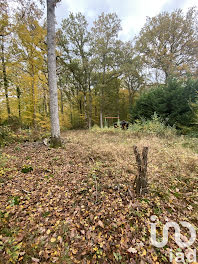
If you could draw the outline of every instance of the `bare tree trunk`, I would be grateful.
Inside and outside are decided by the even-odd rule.
[[[50,96],[50,108],[51,130],[51,142],[52,146],[56,147],[61,145],[60,132],[59,118],[58,111],[58,98],[57,89],[56,68],[56,64],[55,43],[55,9],[56,3],[59,1],[55,0],[47,0],[47,35],[48,57],[48,77]]]
[[[72,108],[71,101],[70,104],[70,117],[71,127],[73,127],[73,121]]]
[[[100,127],[103,128],[103,113],[101,108],[100,111]]]
[[[21,92],[19,87],[17,87],[16,90],[18,102],[18,112],[20,123],[22,122],[21,115]]]
[[[61,88],[60,89],[60,94],[61,108],[61,114],[63,115],[64,114],[64,110],[63,97],[63,92]]]
[[[103,104],[104,98],[104,94],[105,78],[106,68],[104,65],[103,69],[102,82],[101,89],[101,93],[100,97],[101,95],[100,102],[100,127],[103,128],[103,108],[104,102]],[[104,59],[105,61],[105,58]]]
[[[89,109],[88,122],[88,126],[90,130],[92,126],[92,99],[91,90],[89,87]]]
[[[44,115],[48,115],[47,114],[48,109],[47,111],[47,106],[46,93],[45,88],[43,88],[43,109]]]
[[[103,106],[104,94],[103,89],[104,85],[102,84],[101,88],[100,103],[100,128],[103,128]]]
[[[129,90],[129,107],[131,108],[132,107],[133,97],[132,93],[129,88],[128,92]]]
[[[88,128],[88,119],[87,106],[87,98],[85,90],[83,93],[84,93],[84,108],[85,116],[85,120]]]
[[[35,92],[35,86],[34,73],[33,64],[32,66],[32,88],[31,86],[32,90],[32,100],[33,110],[32,123],[34,130],[36,127],[36,107]]]
[[[1,50],[2,50],[1,58],[2,62],[3,78],[4,86],[6,101],[7,109],[8,117],[9,117],[11,113],[10,108],[8,93],[8,82],[7,78],[6,67],[4,53],[4,41],[3,37],[5,36],[2,36]]]
[[[81,116],[83,112],[82,109],[82,99],[80,97],[79,102],[79,109]]]

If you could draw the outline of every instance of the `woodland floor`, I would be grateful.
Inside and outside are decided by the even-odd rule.
[[[176,252],[178,247],[175,243],[173,237],[174,230],[170,231],[169,242],[165,248],[159,249],[150,245],[150,215],[156,215],[159,220],[158,232],[160,236],[163,225],[168,220],[180,222],[186,220],[198,228],[198,152],[189,148],[184,138],[176,137],[168,139],[151,136],[134,135],[128,131],[112,132],[69,131],[64,134],[65,142],[65,148],[53,149],[49,148],[40,143],[28,142],[9,145],[1,150],[0,179],[0,264],[15,263],[83,263],[123,263],[154,263],[158,264],[169,263],[169,250]],[[135,197],[131,187],[137,171],[133,149],[135,143],[140,150],[144,145],[149,147],[148,162],[149,193],[141,198]],[[182,235],[189,237],[184,229]],[[198,247],[196,241],[192,248]]]

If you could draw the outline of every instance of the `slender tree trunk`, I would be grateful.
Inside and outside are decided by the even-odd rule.
[[[89,106],[88,121],[88,126],[90,130],[92,126],[92,96],[90,86],[89,89]]]
[[[71,127],[73,127],[73,119],[72,110],[72,106],[70,102],[70,117]]]
[[[87,106],[87,99],[86,92],[84,92],[84,106],[85,118],[87,126],[88,126],[88,119]]]
[[[100,111],[100,127],[103,128],[103,113],[101,108]]]
[[[80,97],[79,102],[79,107],[80,113],[82,116],[82,101]]]
[[[19,87],[16,88],[18,103],[18,112],[20,123],[22,122],[21,115],[21,92]]]
[[[104,84],[102,84],[101,87],[101,91],[100,106],[100,127],[103,128],[103,105],[104,97],[104,93],[103,88],[104,90]]]
[[[56,64],[55,43],[55,8],[57,1],[58,0],[47,0],[47,35],[48,57],[48,77],[50,96],[50,107],[51,129],[51,138],[52,136],[51,142],[54,147],[59,146],[61,145],[60,134],[59,116],[58,113],[58,98],[57,89],[56,68]]]
[[[43,109],[44,115],[47,115],[47,104],[46,95],[45,88],[43,88]]]
[[[133,100],[133,96],[131,91],[129,87],[129,91],[128,89],[129,93],[129,108],[133,107],[132,106]]]
[[[94,110],[95,108],[95,118],[97,115],[97,107],[95,106]]]
[[[100,127],[103,128],[103,108],[104,94],[105,78],[106,69],[104,65],[103,70],[102,80],[101,91],[100,106]],[[105,58],[104,59],[105,61]]]
[[[64,114],[64,110],[63,97],[63,92],[61,88],[60,89],[60,94],[61,108],[61,114],[63,115]]]
[[[2,40],[1,47],[2,53],[1,55],[3,75],[4,88],[5,92],[6,102],[8,117],[9,117],[11,113],[10,108],[8,93],[8,82],[7,78],[6,67],[4,53],[4,36],[2,36]]]
[[[97,113],[97,109],[96,104],[94,108],[95,112],[94,110],[95,118],[98,116]],[[95,90],[94,88],[95,98],[97,98],[97,93],[96,88]]]
[[[33,65],[32,66],[32,87],[31,85],[32,91],[32,100],[33,110],[32,123],[34,130],[36,127],[36,107],[35,92],[35,81]]]

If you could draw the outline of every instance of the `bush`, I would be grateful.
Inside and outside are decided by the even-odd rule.
[[[12,140],[12,136],[11,129],[8,127],[4,126],[0,126],[0,147],[1,147],[5,145],[6,145],[6,143]]]
[[[24,129],[24,130],[21,129],[17,131],[12,131],[10,127],[8,126],[0,126],[0,147],[2,147],[11,143],[18,142],[34,142],[39,141],[47,137],[49,137],[50,134],[46,132],[35,130]]]
[[[194,120],[194,112],[191,106],[191,104],[195,102],[198,89],[198,81],[190,80],[183,82],[179,81],[175,79],[171,79],[166,85],[161,85],[156,88],[154,88],[149,91],[142,94],[136,102],[135,106],[132,109],[131,116],[131,120],[133,123],[136,119],[140,119],[142,118],[147,119],[151,119],[155,112],[162,117],[166,124],[171,126],[175,125],[177,128],[188,127],[193,126]]]
[[[3,126],[7,126],[11,128],[10,129],[14,131],[18,130],[21,126],[21,122],[19,118],[15,116],[11,116],[9,117],[5,120],[4,121],[2,124]]]
[[[137,120],[133,125],[129,127],[129,130],[134,133],[138,133],[140,132],[144,134],[150,134],[158,136],[166,137],[170,137],[175,136],[177,132],[175,128],[170,126],[167,126],[162,120],[155,112],[151,120],[147,120],[143,119],[141,120]]]

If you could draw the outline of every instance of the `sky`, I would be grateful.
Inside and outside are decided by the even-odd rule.
[[[128,40],[132,40],[134,36],[138,34],[138,33],[144,25],[146,21],[146,17],[151,17],[156,15],[163,11],[168,11],[170,12],[178,8],[183,9],[185,13],[189,8],[194,6],[198,7],[198,0],[101,0],[62,0],[58,5],[56,9],[56,14],[57,22],[60,23],[62,19],[67,17],[70,12],[76,13],[79,12],[83,13],[86,17],[91,26],[93,22],[103,11],[105,13],[116,12],[118,16],[121,20],[122,30],[119,35],[120,39],[127,41]]]

